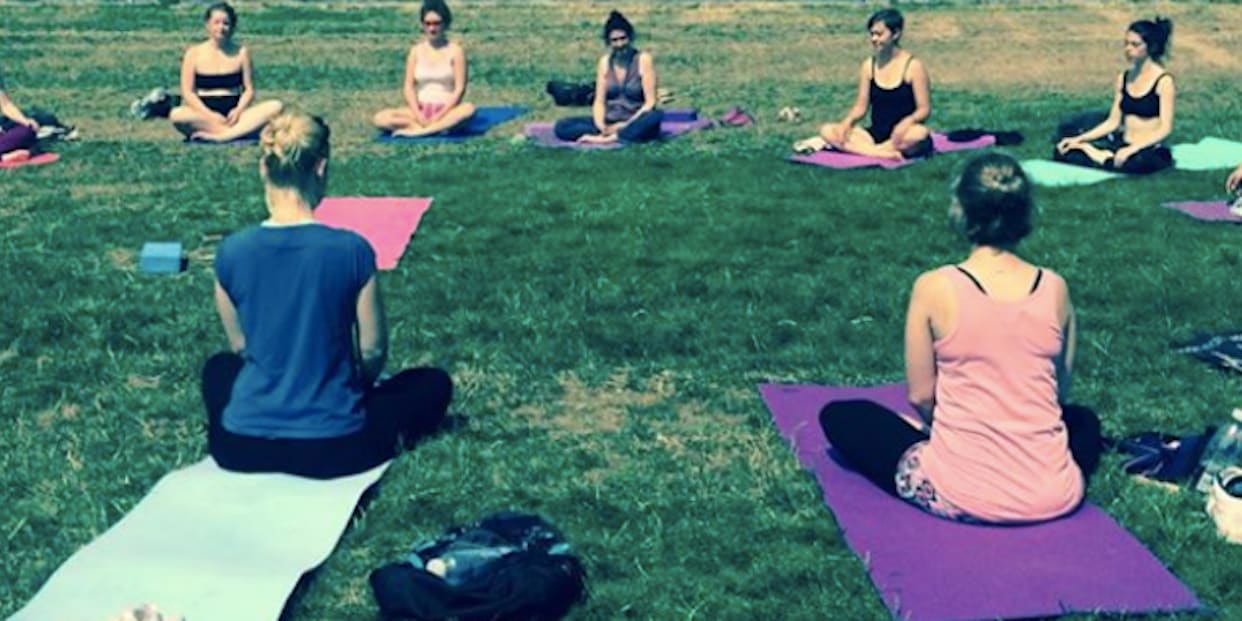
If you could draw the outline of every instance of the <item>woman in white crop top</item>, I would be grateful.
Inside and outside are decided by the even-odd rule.
[[[415,137],[432,135],[452,130],[468,121],[475,113],[475,106],[463,100],[468,78],[466,57],[461,45],[447,40],[446,33],[452,21],[451,13],[443,0],[424,0],[420,12],[423,39],[411,47],[407,57],[403,88],[406,107],[384,109],[375,114],[372,121],[377,127],[396,136]]]

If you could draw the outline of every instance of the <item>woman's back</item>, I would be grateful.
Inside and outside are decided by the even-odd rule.
[[[356,234],[311,223],[288,226],[253,226],[227,238],[217,254],[216,268],[219,281],[235,305],[246,340],[244,365],[222,418],[225,428],[234,433],[263,437],[311,438],[340,436],[357,431],[363,425],[359,402],[363,388],[355,371],[352,347],[358,293],[375,272],[375,256],[368,243]]]
[[[1083,477],[1071,456],[1058,395],[1057,360],[1064,350],[1067,297],[1065,283],[1056,273],[1023,265],[1029,269],[1016,269],[1012,275],[982,279],[959,266],[947,266],[934,272],[944,280],[941,316],[934,345],[936,364],[935,407],[930,444],[923,453],[923,469],[943,496],[975,517],[997,521],[1042,519],[1066,513],[1082,500]]]

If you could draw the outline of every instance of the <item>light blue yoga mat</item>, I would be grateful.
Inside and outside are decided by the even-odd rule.
[[[470,138],[480,136],[488,132],[491,128],[519,117],[527,112],[528,108],[521,106],[478,107],[475,115],[464,125],[448,132],[431,136],[419,137],[412,137],[394,136],[388,133],[380,133],[375,140],[382,143],[397,144],[429,144],[462,142]]]
[[[1121,174],[1048,160],[1031,159],[1019,163],[1031,181],[1039,185],[1054,187],[1062,187],[1086,185],[1125,176]]]
[[[1203,139],[1198,143],[1188,143],[1175,145],[1170,149],[1177,169],[1193,171],[1213,170],[1235,168],[1242,160],[1242,142],[1237,142],[1215,137],[1208,137]]]
[[[29,603],[8,621],[104,621],[127,609],[149,602],[163,611],[194,621],[276,621],[302,574],[320,565],[331,553],[363,493],[380,478],[388,464],[357,475],[330,480],[315,480],[281,474],[241,474],[224,471],[210,458],[167,475],[117,524],[69,558],[47,581]]]

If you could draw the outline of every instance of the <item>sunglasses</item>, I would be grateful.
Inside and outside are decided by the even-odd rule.
[[[619,36],[613,36],[608,38],[609,43],[617,43],[629,41],[629,37],[625,35]]]

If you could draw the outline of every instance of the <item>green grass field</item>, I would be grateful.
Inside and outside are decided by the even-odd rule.
[[[450,370],[459,389],[452,409],[460,424],[400,458],[314,583],[294,605],[295,620],[377,619],[366,578],[368,570],[400,557],[412,541],[501,508],[542,512],[565,530],[588,563],[592,594],[574,619],[883,619],[887,613],[820,499],[820,492],[778,437],[754,387],[759,382],[875,383],[902,378],[901,332],[908,288],[919,271],[963,257],[966,249],[947,228],[948,183],[965,156],[949,155],[898,171],[835,172],[783,163],[789,144],[846,110],[866,44],[862,25],[872,5],[621,3],[678,101],[712,114],[741,103],[761,120],[754,128],[705,132],[662,145],[604,153],[555,152],[509,142],[522,123],[568,115],[541,92],[550,78],[589,79],[608,5],[578,0],[552,4],[455,2],[456,31],[472,61],[471,101],[527,104],[532,114],[461,146],[397,147],[373,144],[367,122],[377,108],[398,104],[401,63],[415,31],[415,8],[239,4],[241,40],[252,48],[259,91],[324,115],[335,131],[330,195],[436,197],[399,268],[382,276],[392,333],[390,368],[430,363]],[[116,522],[163,473],[202,458],[205,446],[197,376],[203,359],[227,345],[211,304],[211,259],[217,236],[265,217],[255,149],[186,148],[166,123],[131,121],[126,105],[155,85],[174,85],[182,48],[200,38],[199,7],[6,5],[0,8],[0,59],[11,95],[21,104],[50,107],[85,133],[53,166],[0,172],[0,266],[7,309],[0,319],[0,480],[0,616],[15,612],[71,553]],[[1235,227],[1201,224],[1159,207],[1163,200],[1220,198],[1225,174],[1175,171],[1144,179],[1038,192],[1038,230],[1022,248],[1028,257],[1061,271],[1072,287],[1082,332],[1074,399],[1096,407],[1110,436],[1152,429],[1188,433],[1225,419],[1238,399],[1236,380],[1169,352],[1169,342],[1200,331],[1236,328],[1242,254]],[[1171,63],[1179,91],[1177,141],[1240,136],[1237,6],[1186,2],[907,8],[906,45],[928,65],[934,83],[934,126],[1019,129],[1028,141],[1010,151],[1022,158],[1048,155],[1051,129],[1065,113],[1108,105],[1126,23],[1162,10],[1177,22]],[[1088,492],[1226,619],[1242,619],[1242,549],[1219,541],[1197,495],[1131,483],[1110,458]],[[187,272],[167,278],[137,273],[136,253],[147,240],[179,240],[192,256]],[[802,108],[802,124],[774,121],[786,104]]]

